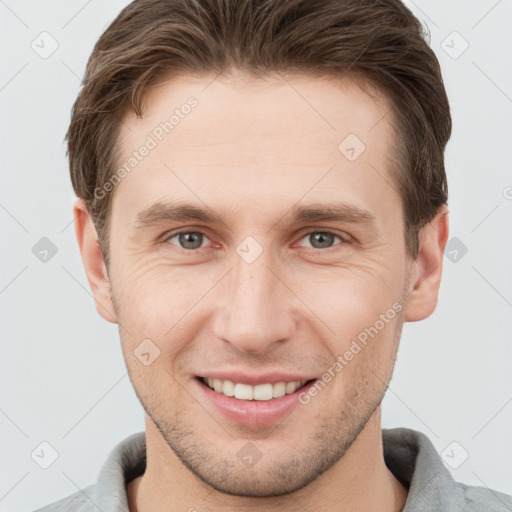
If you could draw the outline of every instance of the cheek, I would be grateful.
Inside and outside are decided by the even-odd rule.
[[[219,278],[215,269],[199,269],[199,267],[178,268],[159,263],[149,264],[144,265],[130,264],[130,271],[124,274],[120,272],[116,277],[116,282],[123,284],[115,288],[119,308],[118,319],[124,328],[121,332],[123,350],[126,361],[131,360],[135,377],[144,380],[145,372],[137,371],[141,362],[132,356],[142,352],[159,355],[147,374],[161,374],[164,379],[169,377],[165,372],[175,373],[174,366],[183,354],[191,350],[191,341],[197,337],[205,319],[201,314],[216,299],[213,295],[206,297]]]
[[[183,313],[193,307],[212,286],[218,278],[214,270],[202,269],[198,267],[178,267],[169,265],[157,258],[146,257],[138,259],[134,258],[120,266],[113,283],[121,312],[127,322],[133,324],[136,328],[155,326],[163,323],[172,326]]]
[[[401,300],[402,284],[400,270],[369,262],[365,262],[347,267],[335,267],[331,266],[321,271],[317,270],[306,276],[303,273],[300,279],[301,285],[297,287],[297,295],[312,309],[339,335],[356,335],[358,331],[370,326],[397,301]]]
[[[345,359],[351,358],[360,360],[361,364],[366,364],[370,366],[377,376],[385,380],[393,366],[398,348],[401,330],[403,323],[403,305],[399,299],[391,304],[387,304],[387,308],[382,310],[378,315],[370,320],[353,338],[347,351],[344,353]]]
[[[382,272],[358,272],[332,283],[324,292],[322,300],[317,302],[316,307],[322,320],[334,331],[327,342],[333,363],[338,362],[336,373],[341,373],[345,375],[342,379],[351,379],[357,367],[365,366],[382,376],[386,376],[393,363],[397,348],[398,334],[402,324],[403,299],[400,281],[387,275]]]

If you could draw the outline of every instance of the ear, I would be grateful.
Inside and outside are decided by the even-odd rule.
[[[444,254],[449,232],[449,213],[447,207],[442,205],[434,219],[419,231],[419,250],[417,259],[412,264],[408,294],[406,302],[404,317],[404,322],[412,322],[422,320],[430,316],[436,308],[441,279]]]
[[[83,199],[78,199],[74,204],[73,208],[75,232],[80,250],[84,267],[91,290],[95,300],[96,309],[101,316],[106,320],[113,323],[117,323],[117,320],[111,296],[111,287],[103,257],[98,240],[96,230]]]

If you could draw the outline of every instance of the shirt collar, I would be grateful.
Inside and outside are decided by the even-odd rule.
[[[386,465],[395,476],[408,490],[408,496],[403,512],[420,512],[434,510],[441,512],[447,511],[454,512],[453,504],[458,503],[460,490],[428,437],[420,432],[404,428],[382,429],[383,448]],[[121,442],[111,451],[100,472],[95,489],[94,502],[99,509],[115,512],[129,512],[126,490],[127,483],[144,472],[146,463],[146,449],[145,432],[139,432],[128,437]]]

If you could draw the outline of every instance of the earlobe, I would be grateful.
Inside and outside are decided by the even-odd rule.
[[[442,274],[443,259],[449,231],[449,213],[446,206],[441,206],[434,219],[419,232],[419,250],[417,259],[413,264],[413,269],[405,309],[404,322],[412,322],[425,319],[433,313],[437,305],[438,295]]]
[[[95,301],[96,308],[99,314],[106,320],[113,323],[118,323],[112,301],[110,283],[103,257],[97,237],[97,233],[83,199],[77,199],[73,207],[75,232],[87,278]]]

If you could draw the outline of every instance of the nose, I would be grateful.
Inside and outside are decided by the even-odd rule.
[[[243,352],[263,353],[269,349],[271,345],[291,339],[296,327],[293,315],[293,303],[294,295],[283,282],[264,251],[255,261],[248,263],[235,254],[234,267],[223,281],[217,296],[216,316],[213,327],[214,333],[218,338],[228,342]]]

